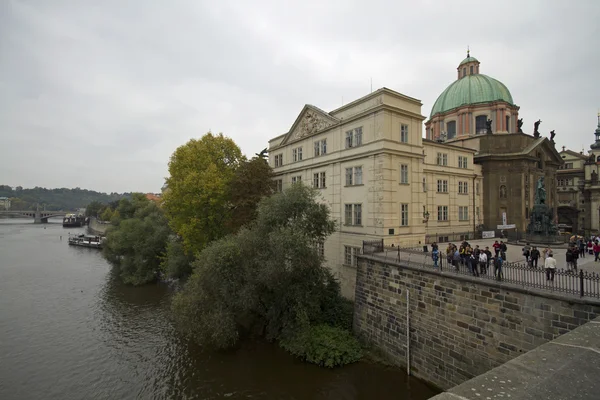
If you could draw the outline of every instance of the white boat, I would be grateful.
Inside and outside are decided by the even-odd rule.
[[[103,244],[104,238],[100,236],[88,235],[81,234],[79,235],[75,235],[69,236],[68,240],[68,244],[71,245],[76,246],[93,248],[97,248],[101,249]]]

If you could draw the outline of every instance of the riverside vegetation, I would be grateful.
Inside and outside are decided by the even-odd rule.
[[[361,346],[351,333],[353,304],[341,296],[339,284],[325,265],[319,247],[336,228],[327,205],[318,202],[318,192],[302,184],[296,184],[281,193],[274,193],[272,170],[261,156],[247,160],[233,141],[226,137],[209,133],[198,140],[193,139],[176,150],[170,160],[167,187],[160,205],[137,193],[102,211],[111,220],[104,253],[126,284],[139,285],[162,279],[181,279],[185,284],[172,300],[173,317],[177,327],[192,340],[203,346],[218,349],[231,348],[245,338],[259,337],[278,342],[282,348],[309,362],[329,367],[355,362],[361,358]]]

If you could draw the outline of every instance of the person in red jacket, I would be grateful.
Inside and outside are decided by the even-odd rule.
[[[595,242],[593,246],[593,249],[595,257],[595,262],[599,261],[600,249],[600,244],[599,246],[598,242]]]
[[[498,256],[500,249],[501,245],[497,242],[499,241],[495,241],[495,242],[492,247],[494,248],[495,253],[495,257],[499,257]]]

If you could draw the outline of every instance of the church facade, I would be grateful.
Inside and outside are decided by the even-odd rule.
[[[530,220],[530,214],[534,204],[534,190],[536,182],[543,177],[547,194],[546,204],[551,208],[556,219],[557,204],[556,183],[556,174],[563,161],[554,147],[554,142],[536,132],[532,136],[522,132],[522,121],[518,119],[519,107],[514,103],[511,93],[503,83],[480,72],[480,62],[469,54],[457,67],[458,78],[442,92],[434,104],[429,118],[425,123],[427,138],[441,142],[475,150],[474,162],[482,166],[484,203],[482,218],[484,222],[481,228],[485,230],[496,230],[505,225],[520,231],[526,230]]]

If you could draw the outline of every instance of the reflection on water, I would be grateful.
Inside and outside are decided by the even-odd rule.
[[[361,363],[334,370],[328,370],[297,361],[274,345],[266,343],[247,343],[234,351],[220,352],[206,352],[178,335],[169,319],[169,302],[172,292],[167,285],[157,284],[136,288],[124,286],[115,275],[97,250],[67,246],[67,231],[76,233],[77,229],[63,229],[60,224],[34,225],[29,221],[0,220],[0,378],[0,399],[230,399],[425,399],[436,393],[417,380],[407,380],[404,371]]]

